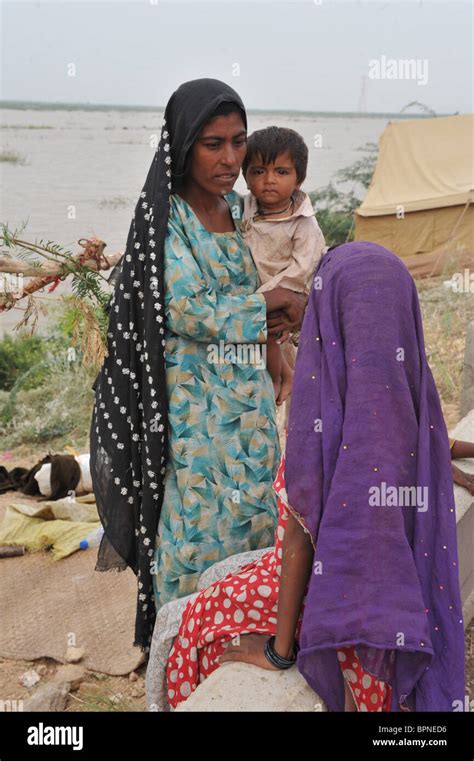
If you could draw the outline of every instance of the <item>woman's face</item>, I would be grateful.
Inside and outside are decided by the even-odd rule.
[[[225,194],[231,191],[239,174],[246,150],[246,141],[247,133],[239,113],[231,113],[225,116],[218,116],[212,119],[202,128],[191,149],[191,159],[187,180],[198,186],[209,193],[220,195]]]

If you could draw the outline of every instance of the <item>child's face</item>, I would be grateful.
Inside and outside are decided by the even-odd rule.
[[[283,207],[290,202],[291,195],[298,186],[296,170],[293,161],[287,153],[282,153],[277,156],[274,163],[263,165],[261,155],[255,155],[249,164],[245,178],[249,189],[257,199],[260,205],[264,207]]]

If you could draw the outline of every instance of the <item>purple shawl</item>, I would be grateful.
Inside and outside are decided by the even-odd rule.
[[[366,671],[392,684],[392,711],[454,711],[464,705],[464,635],[458,573],[456,527],[449,443],[436,387],[426,358],[420,309],[415,284],[403,262],[389,250],[373,243],[353,242],[329,251],[317,266],[302,329],[296,362],[286,449],[285,481],[289,504],[309,531],[316,549],[302,623],[298,669],[331,710],[344,711],[344,682],[336,651],[340,647],[354,645]]]

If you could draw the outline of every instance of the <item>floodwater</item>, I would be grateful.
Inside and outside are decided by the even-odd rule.
[[[13,230],[28,222],[21,237],[29,241],[50,240],[77,254],[80,250],[77,242],[80,238],[97,237],[107,242],[106,254],[123,252],[134,208],[146,178],[155,150],[153,138],[159,135],[163,112],[159,110],[101,109],[85,108],[81,110],[59,106],[50,110],[1,108],[1,150],[18,152],[26,163],[1,162],[2,182],[0,220]],[[340,169],[363,157],[358,148],[369,142],[377,142],[390,117],[263,112],[249,112],[249,132],[274,124],[295,129],[303,136],[309,148],[309,167],[303,189],[309,192],[325,186]],[[23,316],[24,302],[19,307],[0,314],[0,335],[12,329]],[[57,300],[60,294],[71,292],[68,284],[61,284],[51,295],[44,289],[36,294],[47,300]],[[241,193],[246,191],[245,182],[241,176],[234,188]],[[41,316],[38,325],[44,327],[48,319]]]

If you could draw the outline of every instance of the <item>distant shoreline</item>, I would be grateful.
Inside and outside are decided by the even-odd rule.
[[[108,104],[76,103],[42,102],[0,100],[0,109],[49,111],[53,110],[72,111],[125,111],[164,112],[164,106],[155,106]],[[312,111],[285,109],[262,109],[248,108],[246,113],[253,114],[269,113],[274,114],[286,114],[307,116],[312,115],[322,117],[382,118],[390,117],[399,119],[422,118],[433,118],[432,115],[422,112],[401,113],[385,112],[358,112]],[[437,117],[449,116],[453,114],[437,114]]]

